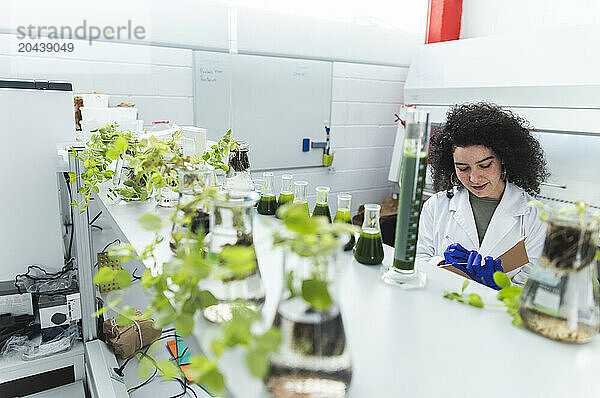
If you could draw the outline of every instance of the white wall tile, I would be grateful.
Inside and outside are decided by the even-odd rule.
[[[24,57],[18,56],[15,65],[17,73],[17,77],[21,79],[36,79],[59,80],[72,82],[74,91],[79,92],[89,92],[93,89],[92,68],[92,63],[87,61],[81,61],[62,59]]]
[[[336,149],[354,147],[393,146],[397,130],[397,126],[333,126],[331,130],[331,146]]]
[[[348,103],[334,102],[332,105],[332,125],[394,125],[394,114],[398,112],[399,108],[399,104],[358,103],[354,102]]]
[[[133,96],[132,98],[139,110],[139,119],[143,119],[145,125],[149,125],[152,121],[159,120],[168,120],[179,125],[193,125],[193,99],[186,97],[165,97],[153,96],[149,97]]]
[[[358,148],[338,149],[335,153],[334,161],[336,169],[343,170],[350,170],[370,168],[389,168],[393,149],[392,147],[376,147],[372,148]]]
[[[383,66],[377,65],[361,64],[341,62],[334,62],[333,67],[333,77],[343,77],[365,79],[397,81],[405,81],[409,69],[406,67]]]
[[[191,97],[194,95],[193,90],[193,86],[192,67],[157,66],[152,66],[152,75],[158,84],[158,95],[173,96],[187,96]]]
[[[332,101],[376,102],[385,103],[401,103],[403,99],[404,82],[383,81],[348,78],[333,78]]]
[[[93,70],[94,86],[96,90],[111,94],[140,95],[158,95],[158,81],[152,73],[152,68],[150,65],[117,63],[107,62],[95,62],[93,65]]]
[[[17,78],[16,65],[15,58],[7,55],[0,55],[0,76],[3,78]]]

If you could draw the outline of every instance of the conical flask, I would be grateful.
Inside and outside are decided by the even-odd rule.
[[[364,219],[360,236],[354,248],[354,258],[359,262],[366,265],[380,265],[384,258],[384,253],[380,226],[379,219],[381,206],[377,204],[364,204]]]
[[[552,339],[574,343],[584,343],[590,341],[598,332],[600,321],[600,300],[596,266],[596,254],[599,232],[598,221],[587,212],[579,213],[575,211],[570,213],[551,211],[548,220],[548,227],[542,253],[520,296],[519,312],[525,326],[535,332]]]
[[[209,257],[221,264],[223,260],[221,255],[225,249],[232,247],[245,247],[250,251],[248,267],[243,267],[243,274],[233,272],[227,265],[217,266],[212,276],[201,281],[202,287],[214,295],[218,303],[203,309],[203,314],[209,321],[217,323],[230,320],[232,308],[241,305],[256,311],[261,309],[265,300],[265,292],[255,253],[253,238],[253,208],[258,199],[258,194],[254,192],[237,192],[219,192],[211,201],[210,223],[211,237],[209,243]]]
[[[260,194],[260,198],[258,202],[257,209],[258,213],[264,215],[274,215],[276,211],[277,206],[276,197],[274,193],[273,185],[274,179],[274,174],[271,172],[263,172],[263,187]]]
[[[406,125],[402,157],[395,242],[394,260],[392,266],[382,269],[382,280],[386,283],[398,286],[405,289],[421,288],[425,286],[426,280],[426,274],[415,269],[415,258],[418,234],[418,227],[422,201],[422,194],[425,183],[430,132],[429,119],[429,113],[424,111],[411,109],[406,112]]]
[[[265,381],[269,393],[276,398],[299,397],[339,398],[346,396],[352,377],[352,366],[350,353],[347,344],[345,330],[338,301],[338,262],[344,240],[340,240],[339,246],[334,253],[317,257],[302,257],[289,249],[284,252],[285,269],[282,294],[276,313],[273,326],[279,328],[282,334],[282,343],[277,353],[272,354],[270,358],[270,369]],[[305,283],[317,280],[326,282],[331,299],[331,305],[326,309],[321,310],[313,308],[303,297],[301,292]]]
[[[343,222],[351,224],[352,223],[351,214],[351,194],[346,193],[342,193],[337,196],[338,201],[338,205],[334,222]],[[354,234],[351,234],[350,239],[344,246],[344,251],[348,251],[353,249],[355,242],[355,238]]]
[[[307,201],[306,190],[308,185],[308,181],[295,181],[294,184],[294,199],[293,203],[301,205],[306,209],[306,213],[309,214],[308,202]]]
[[[316,192],[316,202],[315,207],[313,211],[312,216],[324,216],[328,218],[329,222],[332,221],[329,207],[328,202],[328,195],[331,187],[320,186],[315,188]]]
[[[177,170],[178,178],[178,191],[179,195],[177,211],[174,215],[173,223],[171,233],[171,239],[169,244],[172,251],[176,252],[180,244],[184,243],[194,236],[199,233],[206,234],[209,232],[209,224],[208,205],[200,197],[206,187],[210,184],[211,170],[191,170],[182,168]]]

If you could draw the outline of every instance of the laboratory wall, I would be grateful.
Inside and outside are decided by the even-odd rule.
[[[327,23],[306,17],[254,11],[240,8],[233,14],[225,3],[183,0],[177,0],[169,10],[158,3],[142,8],[137,18],[150,26],[152,45],[119,41],[94,41],[91,46],[86,42],[74,41],[77,51],[57,54],[18,52],[18,44],[13,25],[17,20],[28,21],[27,17],[17,13],[18,9],[26,10],[26,2],[12,2],[12,18],[0,17],[0,78],[65,80],[73,82],[75,93],[99,91],[110,94],[111,106],[122,102],[135,103],[139,110],[139,117],[147,125],[155,120],[169,120],[181,125],[194,124],[193,51],[199,49],[263,54],[332,61],[333,67],[331,117],[331,138],[335,159],[332,168],[278,170],[277,176],[287,172],[310,182],[308,196],[312,206],[316,185],[327,185],[332,187],[330,203],[335,210],[335,192],[349,192],[353,194],[353,213],[360,203],[380,202],[391,193],[392,187],[387,180],[396,129],[395,116],[403,100],[403,86],[412,54],[422,40],[422,34],[348,23]],[[285,18],[287,29],[273,36],[272,45],[267,38],[264,24]],[[52,23],[77,25],[82,17],[66,13],[65,20]],[[301,33],[311,31],[313,22],[322,36],[317,45],[314,37]],[[110,12],[103,16],[89,15],[90,21],[110,21]],[[33,23],[44,13],[33,6],[30,16]],[[55,7],[64,7],[67,3],[59,1]],[[175,14],[183,17],[179,20],[170,17]],[[198,24],[190,15],[198,15]],[[276,190],[280,182],[276,180]]]
[[[596,24],[600,23],[600,3],[596,0],[573,0],[569,1],[557,0],[462,0],[462,16],[460,38],[465,39],[492,35],[517,33],[577,25]]]

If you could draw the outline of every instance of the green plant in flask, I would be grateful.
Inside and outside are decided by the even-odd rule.
[[[301,205],[306,211],[306,215],[310,215],[306,194],[306,190],[308,185],[308,181],[295,181],[294,184],[294,199],[293,203]]]
[[[277,209],[277,205],[276,198],[274,193],[273,186],[274,174],[271,172],[263,172],[263,188],[258,202],[257,209],[258,213],[264,215],[274,215]]]
[[[393,265],[387,269],[382,271],[382,280],[387,283],[399,286],[407,289],[424,287],[426,280],[426,274],[415,270],[415,258],[418,233],[418,227],[421,208],[423,187],[425,183],[429,140],[429,113],[415,109],[407,112],[401,167],[401,174],[399,192],[394,258]]]
[[[370,265],[376,265],[381,263],[384,258],[384,253],[380,227],[379,221],[380,213],[380,205],[376,204],[365,204],[364,219],[360,236],[354,248],[354,256],[357,261],[363,264]]]
[[[351,195],[347,193],[343,193],[337,195],[338,201],[338,205],[335,218],[334,219],[334,224],[339,222],[351,224]],[[344,251],[350,250],[354,247],[355,241],[354,234],[350,234],[350,239],[344,247]]]
[[[332,220],[331,215],[328,203],[328,194],[331,188],[322,186],[323,187],[316,187],[316,203],[313,212],[312,216],[324,216],[328,218],[329,222],[333,221]]]
[[[292,187],[293,175],[282,175],[282,186],[278,200],[277,207],[283,206],[285,204],[294,202],[294,195]]]

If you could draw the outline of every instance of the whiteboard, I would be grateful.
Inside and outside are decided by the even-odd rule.
[[[332,62],[261,56],[194,51],[195,104],[195,125],[207,128],[209,139],[217,140],[230,127],[236,139],[249,141],[250,145],[250,161],[253,170],[321,166],[323,149],[312,149],[308,152],[302,152],[302,138],[308,138],[312,141],[325,141],[324,121],[330,119],[331,105]]]

